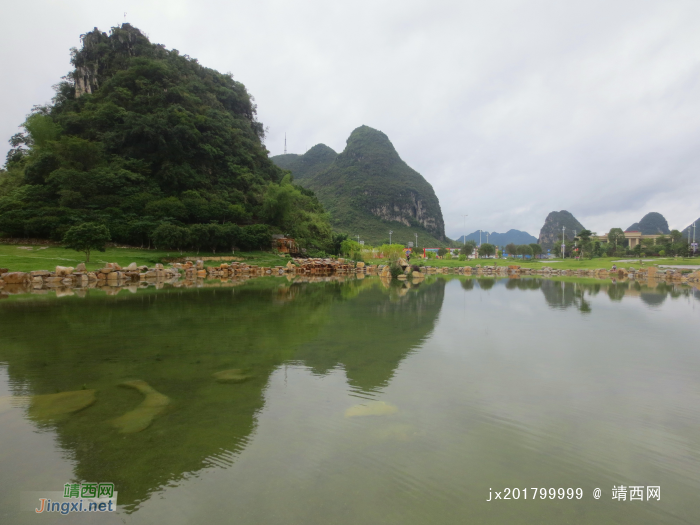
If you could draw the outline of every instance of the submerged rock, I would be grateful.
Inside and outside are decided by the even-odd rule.
[[[397,412],[399,408],[383,401],[372,401],[370,402],[356,405],[347,409],[345,412],[345,418],[355,417],[374,416],[380,416],[389,415]]]
[[[242,370],[238,369],[231,369],[213,373],[212,375],[218,382],[227,383],[240,383],[246,381],[252,377],[252,376],[244,374]]]
[[[32,396],[29,402],[29,409],[28,414],[30,418],[37,420],[42,420],[60,418],[83,409],[91,405],[96,401],[95,390],[79,390],[52,394]]]
[[[170,403],[170,399],[166,396],[158,392],[144,381],[140,380],[135,380],[122,383],[120,386],[136,389],[145,396],[144,401],[133,410],[111,421],[112,425],[116,427],[121,433],[134,433],[139,432],[147,428],[152,423],[153,419],[161,414]]]

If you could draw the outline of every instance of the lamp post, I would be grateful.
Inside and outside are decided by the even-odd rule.
[[[563,226],[563,235],[561,248],[562,250],[562,259],[566,258],[565,257],[565,226]]]
[[[359,245],[360,240],[360,236],[358,235],[357,234],[358,243]]]
[[[391,246],[391,236],[393,233],[393,232],[391,229],[389,232],[390,238],[390,243],[389,243]]]
[[[481,246],[482,242],[481,233],[482,235],[482,231],[481,229],[479,230],[480,234],[480,238],[479,247]]]
[[[416,232],[415,234],[415,246],[416,250],[418,249],[417,234]]]
[[[465,246],[466,244],[466,217],[469,215],[467,214],[463,214],[464,221],[463,232],[463,242]]]

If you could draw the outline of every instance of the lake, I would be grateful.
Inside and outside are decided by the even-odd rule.
[[[700,292],[692,287],[630,282],[431,277],[417,286],[371,278],[295,284],[284,278],[260,278],[235,287],[139,289],[110,295],[92,289],[85,297],[13,296],[0,302],[0,523],[265,524],[587,524],[592,523],[697,524],[700,514],[700,361],[698,338]],[[24,492],[61,491],[66,483],[114,482],[119,506],[116,514],[38,514],[19,507]],[[647,487],[659,487],[658,498],[648,499]],[[634,499],[631,487],[642,487],[643,500]]]

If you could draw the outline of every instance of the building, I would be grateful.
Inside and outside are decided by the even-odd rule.
[[[662,236],[662,234],[643,234],[638,231],[625,231],[624,234],[625,238],[628,244],[631,249],[642,243],[640,242],[644,239],[653,239],[655,244],[657,238]],[[593,238],[601,242],[608,242],[607,233]]]

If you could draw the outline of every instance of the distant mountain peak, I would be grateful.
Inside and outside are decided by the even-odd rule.
[[[640,221],[629,226],[625,231],[640,231],[643,235],[666,234],[670,233],[667,221],[663,215],[657,212],[649,212]]]
[[[539,236],[538,243],[545,249],[550,249],[556,244],[560,243],[563,235],[568,239],[574,238],[574,233],[583,230],[584,226],[567,210],[550,212],[546,219]]]

